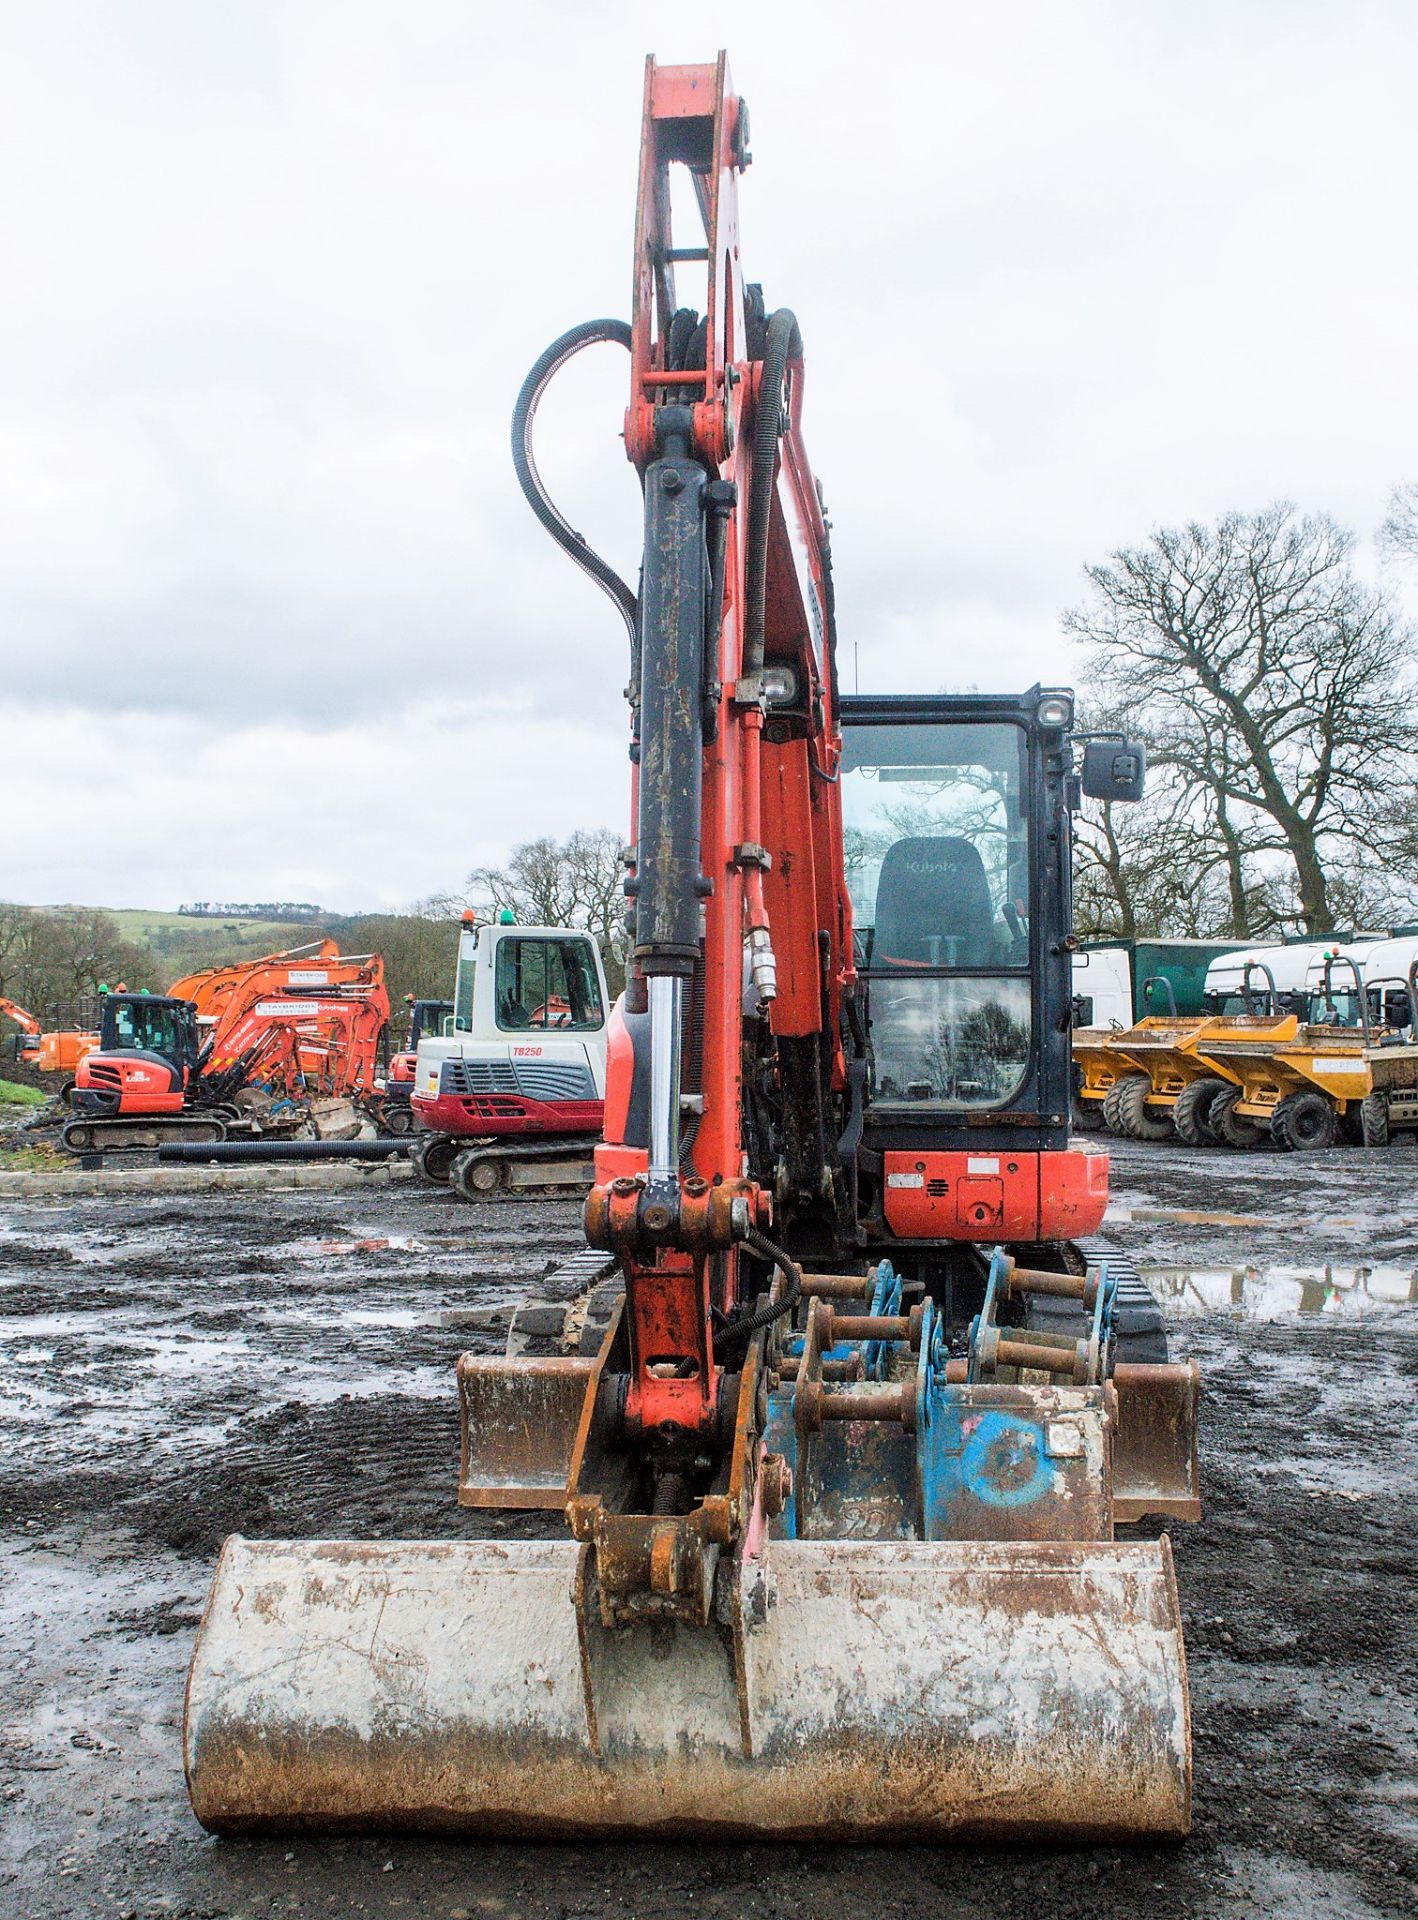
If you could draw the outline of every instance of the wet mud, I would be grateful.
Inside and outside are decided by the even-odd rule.
[[[1180,1848],[1061,1851],[674,1845],[522,1846],[366,1838],[219,1843],[202,1834],[187,1810],[178,1742],[183,1677],[213,1558],[225,1533],[452,1537],[544,1531],[547,1520],[460,1512],[453,1496],[458,1441],[451,1368],[460,1350],[497,1351],[507,1314],[580,1239],[574,1204],[504,1204],[480,1214],[430,1191],[24,1202],[0,1221],[0,1912],[33,1916],[392,1915],[628,1916],[1046,1916],[1408,1915],[1418,1909],[1418,1648],[1411,1573],[1418,1475],[1418,1157],[1406,1143],[1389,1154],[1225,1155],[1125,1146],[1114,1152],[1115,1236],[1156,1279],[1178,1351],[1202,1362],[1204,1521],[1173,1533],[1187,1632],[1196,1761],[1195,1835]],[[1149,1215],[1224,1211],[1261,1224],[1227,1227]]]

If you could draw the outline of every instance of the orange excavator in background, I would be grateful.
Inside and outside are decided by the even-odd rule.
[[[81,1059],[98,1044],[99,1034],[86,1028],[44,1030],[40,1020],[16,1002],[0,996],[0,1015],[14,1021],[21,1031],[15,1037],[15,1058],[23,1064],[39,1071],[72,1075]],[[61,1089],[61,1097],[67,1099],[71,1090],[71,1082]]]
[[[418,1048],[424,1039],[446,1036],[452,1029],[455,1005],[452,1000],[438,1000],[405,995],[405,1005],[409,1008],[407,1042],[390,1060],[385,1078],[383,1103],[379,1115],[381,1131],[390,1137],[413,1132],[414,1122],[412,1099],[416,1082]]]
[[[190,1001],[196,1008],[199,1025],[210,1033],[216,1018],[236,994],[283,991],[291,988],[358,983],[368,956],[342,956],[335,941],[326,940],[194,972],[170,984],[168,997]],[[39,1071],[73,1075],[81,1059],[99,1045],[99,1030],[80,1027],[42,1031],[42,1021],[16,1002],[0,997],[0,1017],[9,1017],[22,1029],[15,1057]],[[72,1085],[62,1088],[61,1097],[68,1101]],[[101,999],[109,994],[107,986],[98,988]],[[115,990],[121,994],[127,990],[120,984]]]
[[[26,1009],[15,1002],[0,995],[0,1017],[8,1018],[17,1025],[20,1031],[13,1037],[14,1057],[29,1065],[37,1065],[38,1041],[41,1030],[41,1022]]]
[[[634,945],[626,990],[609,1021],[603,1132],[584,1216],[587,1243],[548,1278],[551,1297],[605,1284],[604,1334],[595,1350],[460,1359],[463,1505],[559,1511],[566,1538],[227,1541],[194,1651],[183,1722],[189,1788],[198,1817],[215,1832],[392,1826],[490,1835],[859,1838],[1176,1839],[1190,1826],[1191,1753],[1182,1626],[1168,1537],[1117,1538],[1115,1524],[1154,1514],[1196,1518],[1195,1369],[1168,1362],[1160,1310],[1122,1257],[1093,1239],[1107,1206],[1107,1157],[1071,1147],[1070,815],[1082,797],[1138,799],[1144,756],[1121,736],[1076,743],[1069,691],[839,698],[827,523],[801,432],[805,360],[797,320],[745,281],[736,211],[749,122],[721,55],[716,66],[647,66],[631,323],[595,320],[560,337],[528,375],[513,423],[518,472],[540,519],[621,606],[631,641],[632,818],[626,887]],[[545,499],[530,454],[531,413],[557,366],[595,339],[630,348],[625,444],[644,489],[640,589],[618,580]],[[913,433],[911,343],[853,361],[853,409]],[[704,317],[677,296],[681,266],[703,272]],[[671,211],[698,209],[690,234],[671,234]]]
[[[200,1023],[210,1028],[238,999],[245,1004],[264,994],[367,985],[371,977],[370,967],[375,955],[342,955],[335,940],[323,939],[294,948],[196,971],[171,983],[167,995],[193,1003]]]
[[[155,1147],[169,1141],[214,1144],[236,1133],[289,1133],[310,1124],[321,1099],[352,1102],[355,1109],[377,1099],[376,1075],[390,1010],[380,955],[343,956],[327,941],[312,960],[306,950],[269,956],[245,966],[213,969],[178,982],[194,996],[111,993],[104,997],[99,1045],[79,1063],[72,1101],[76,1115],[61,1132],[61,1144],[73,1153]]]

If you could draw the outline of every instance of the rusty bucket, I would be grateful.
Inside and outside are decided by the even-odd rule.
[[[1090,1840],[1187,1833],[1191,1768],[1185,1661],[1169,1543],[771,1541],[756,1560],[723,1563],[709,1627],[659,1623],[608,1630],[598,1620],[590,1551],[571,1542],[435,1543],[255,1542],[231,1538],[222,1554],[189,1674],[183,1745],[193,1809],[213,1832],[380,1827],[498,1835],[689,1835],[843,1839],[946,1837]]]

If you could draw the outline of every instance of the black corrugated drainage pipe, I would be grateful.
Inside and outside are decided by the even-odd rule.
[[[285,1140],[208,1143],[170,1142],[157,1147],[158,1162],[165,1164],[210,1164],[336,1161],[384,1161],[393,1157],[406,1157],[420,1137],[416,1135],[366,1140]]]

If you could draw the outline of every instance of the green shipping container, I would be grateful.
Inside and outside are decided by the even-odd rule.
[[[1082,954],[1125,954],[1131,986],[1133,1019],[1166,1015],[1172,1010],[1166,986],[1155,986],[1149,998],[1144,999],[1144,984],[1150,980],[1165,981],[1170,986],[1178,1015],[1199,1014],[1206,1011],[1202,993],[1209,964],[1217,955],[1241,950],[1256,943],[1235,940],[1147,939],[1139,940],[1100,940],[1083,943]],[[1089,967],[1075,968],[1075,990],[1084,995],[1090,994]],[[1103,969],[1097,969],[1101,987]]]

